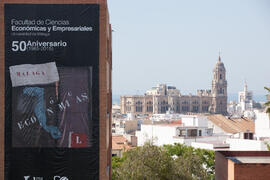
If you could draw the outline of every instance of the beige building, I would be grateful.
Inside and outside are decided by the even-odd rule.
[[[196,113],[212,113],[227,114],[227,91],[226,70],[223,63],[221,60],[220,55],[213,71],[212,90],[197,90],[197,95],[181,95],[180,91],[173,86],[168,86],[165,84],[159,84],[158,86],[146,91],[145,95],[121,96],[120,106],[122,114],[130,113],[139,114],[159,114],[166,113],[169,109],[175,113],[187,113],[191,112]]]

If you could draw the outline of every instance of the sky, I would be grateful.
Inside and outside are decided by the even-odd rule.
[[[196,89],[211,89],[211,83],[213,75],[213,69],[216,63],[220,50],[221,52],[221,59],[224,63],[227,73],[228,89],[228,93],[236,93],[243,89],[245,79],[248,85],[248,89],[253,91],[253,93],[262,95],[267,93],[263,86],[270,86],[270,1],[268,0],[194,0],[129,0],[108,0],[110,16],[113,32],[113,95],[129,95],[142,94],[147,90],[155,86],[159,83],[165,83],[172,86],[176,86],[180,90],[182,94],[196,94]]]

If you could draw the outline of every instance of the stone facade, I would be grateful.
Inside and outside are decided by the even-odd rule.
[[[156,87],[154,87],[146,92],[145,95],[121,96],[120,105],[121,109],[121,113],[126,114],[126,113],[143,114],[160,114],[165,113],[169,110],[175,113],[212,113],[227,114],[227,90],[226,71],[223,62],[221,62],[221,58],[219,57],[213,71],[212,90],[197,90],[197,95],[181,95],[180,91],[175,87],[164,84],[160,84]]]

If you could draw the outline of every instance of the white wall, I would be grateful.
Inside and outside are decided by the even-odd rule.
[[[262,151],[266,151],[267,149],[267,147],[264,141],[253,140],[241,139],[234,139],[228,138],[226,141],[226,143],[230,144],[230,151]]]
[[[192,126],[203,127],[207,127],[208,125],[208,118],[203,116],[191,116],[187,115],[185,116],[181,116],[182,124],[183,122],[184,126]]]
[[[270,137],[270,122],[269,115],[267,113],[263,112],[255,111],[256,116],[255,123],[255,131],[256,137],[260,138],[261,137]]]
[[[142,124],[141,129],[141,131],[136,131],[136,135],[138,139],[138,146],[143,146],[147,141],[151,141],[152,142],[156,145],[161,146],[166,144],[183,143],[181,144],[191,145],[192,142],[201,142],[214,141],[225,142],[225,141],[228,136],[206,136],[206,129],[208,128],[198,128],[198,130],[202,130],[202,136],[183,138],[185,137],[176,137],[176,127],[178,126],[155,125],[146,125]]]
[[[192,142],[191,145],[192,147],[197,148],[203,149],[214,150],[214,145],[213,144],[205,143],[196,142]]]
[[[223,135],[228,134],[230,134],[226,132],[218,126],[211,121],[209,119],[208,124],[208,128],[212,128],[213,130],[213,134],[218,134],[222,135],[223,133]]]
[[[138,138],[138,146],[141,146],[145,144],[145,142],[149,141],[153,141],[154,144],[160,146],[164,145],[165,144],[173,144],[173,138],[176,134],[175,127],[173,126],[154,125],[146,125],[142,124],[141,127],[141,131],[136,131],[136,135]]]

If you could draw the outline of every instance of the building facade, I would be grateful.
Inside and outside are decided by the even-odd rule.
[[[215,154],[215,179],[220,180],[243,180],[250,179],[263,180],[270,179],[270,152],[268,151],[216,151]]]
[[[226,70],[224,65],[219,55],[218,60],[213,70],[212,90],[197,90],[197,95],[181,95],[180,91],[173,86],[168,86],[165,84],[159,84],[158,86],[146,91],[145,95],[121,96],[120,104],[121,108],[121,113],[124,114],[130,113],[137,114],[161,114],[165,113],[169,110],[175,113],[183,113],[183,114],[192,112],[193,113],[212,113],[227,114],[227,91]]]
[[[253,108],[253,97],[252,99],[253,94],[252,91],[248,91],[247,84],[245,81],[244,86],[244,90],[238,93],[238,102],[240,106],[242,111],[248,110],[252,110]]]

